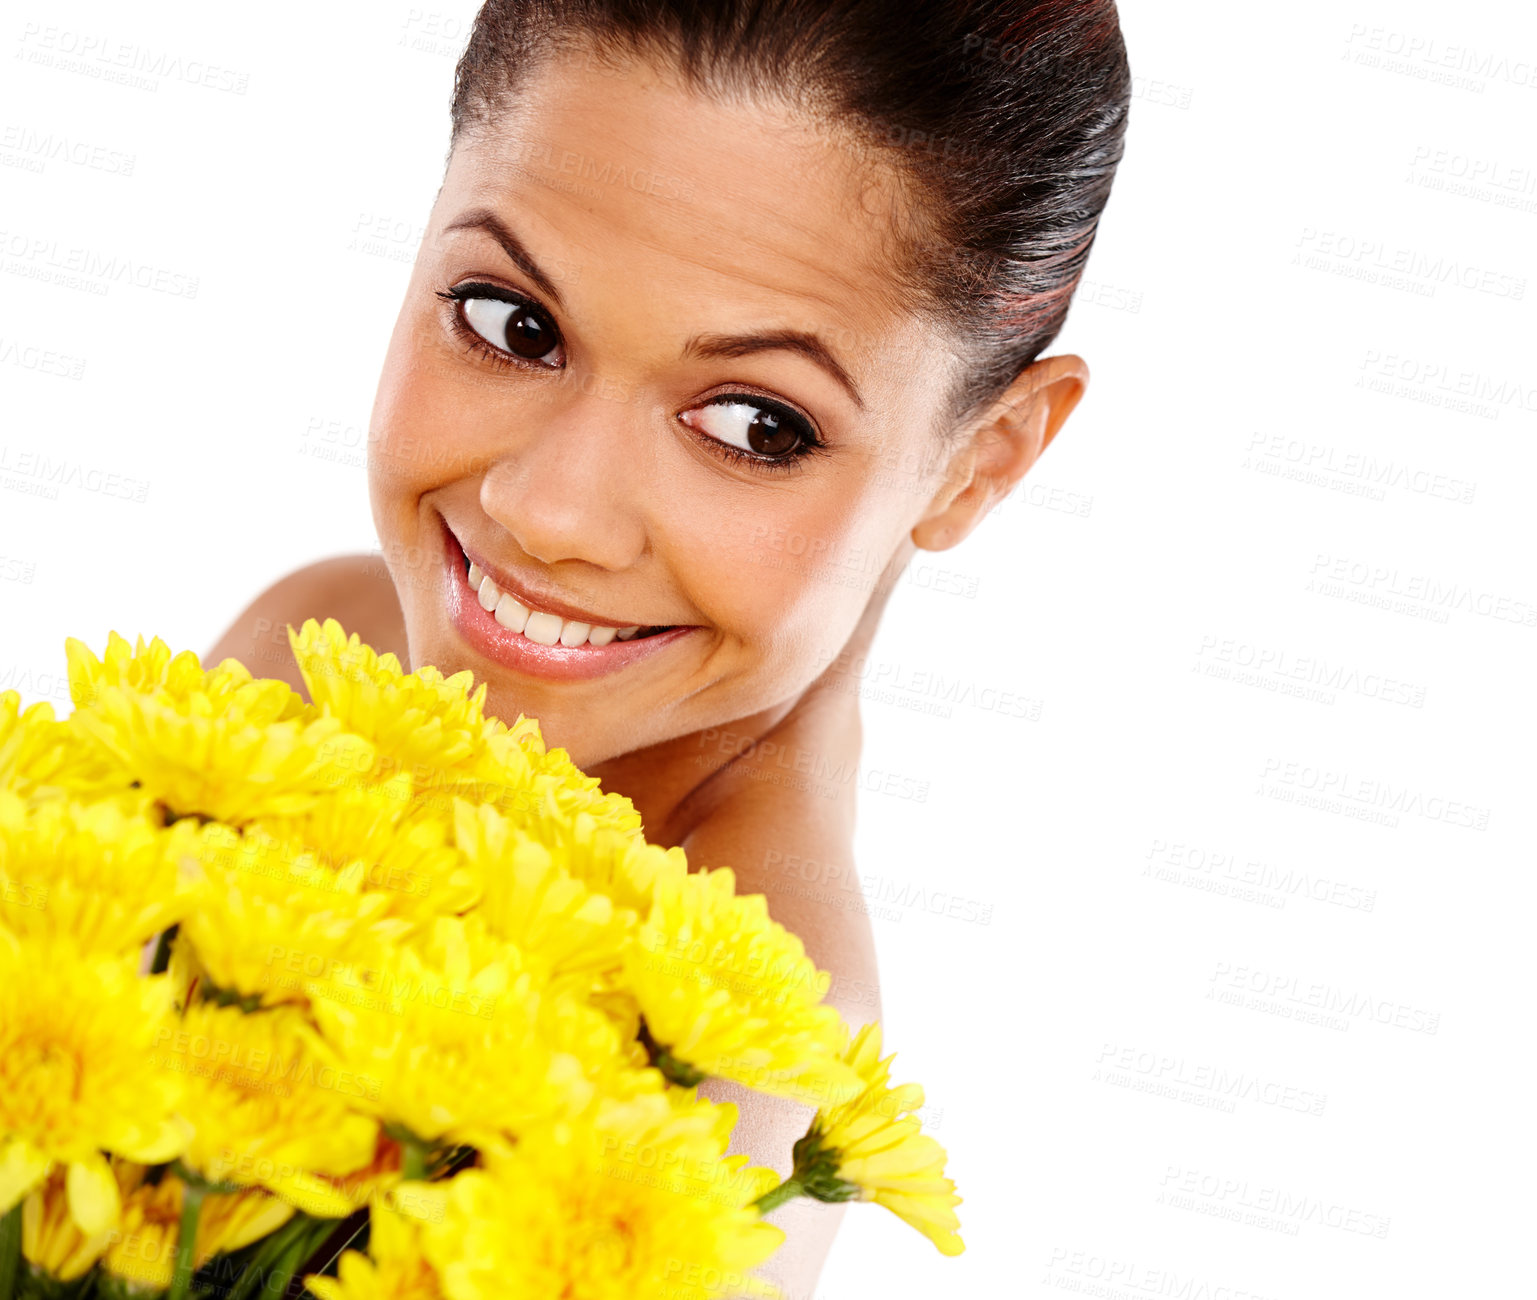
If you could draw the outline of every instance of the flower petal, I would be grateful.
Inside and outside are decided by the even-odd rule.
[[[67,1176],[67,1191],[70,1215],[85,1234],[94,1235],[105,1231],[117,1223],[121,1213],[121,1202],[118,1184],[107,1161],[98,1151],[83,1160],[70,1163]]]
[[[14,1135],[0,1145],[0,1214],[7,1212],[25,1197],[46,1175],[52,1163],[43,1153],[19,1136]]]

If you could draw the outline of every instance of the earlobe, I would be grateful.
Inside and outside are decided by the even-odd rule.
[[[1088,381],[1088,366],[1075,354],[1040,359],[1026,368],[974,425],[944,485],[930,504],[929,512],[911,530],[913,545],[932,552],[951,548],[970,534],[997,502],[1005,498],[1051,443],[1083,395]]]

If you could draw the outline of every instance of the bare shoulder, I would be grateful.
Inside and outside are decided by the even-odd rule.
[[[301,691],[304,686],[288,644],[287,625],[299,626],[308,618],[334,618],[350,633],[354,632],[380,653],[393,652],[405,663],[407,646],[404,623],[394,586],[381,556],[362,554],[328,558],[305,566],[282,577],[263,591],[242,611],[202,660],[208,667],[233,656],[256,675],[284,680]]]

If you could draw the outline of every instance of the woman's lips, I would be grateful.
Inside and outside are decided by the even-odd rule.
[[[574,680],[603,676],[645,658],[700,629],[687,624],[650,632],[635,626],[616,628],[597,626],[546,611],[529,609],[509,593],[502,592],[490,575],[478,574],[478,585],[470,587],[471,564],[451,531],[445,527],[445,574],[447,610],[456,629],[487,657],[530,675],[559,680]]]
[[[468,564],[468,585],[480,597],[485,608],[496,613],[502,596],[510,597],[509,603],[524,614],[503,612],[498,620],[515,630],[524,630],[517,618],[537,614],[556,617],[562,623],[577,623],[592,629],[626,633],[619,639],[627,639],[637,633],[643,625],[635,625],[589,612],[563,601],[545,596],[532,588],[506,576],[502,570],[486,562],[463,545],[451,531],[447,530]],[[611,637],[603,637],[596,644],[604,644]],[[552,643],[559,638],[558,634],[545,643]],[[650,630],[661,630],[659,626],[652,626]],[[537,634],[532,639],[543,641]]]

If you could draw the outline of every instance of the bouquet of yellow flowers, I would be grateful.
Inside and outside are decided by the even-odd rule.
[[[754,1272],[784,1237],[763,1215],[792,1196],[882,1202],[951,1255],[962,1249],[943,1147],[920,1130],[918,1085],[891,1086],[876,1023],[854,1032],[824,1000],[828,981],[757,895],[738,895],[730,868],[690,871],[682,850],[647,843],[635,807],[544,744],[535,720],[489,718],[469,673],[408,672],[329,621],[288,632],[310,699],[229,659],[206,671],[193,653],[111,635],[103,658],[69,640],[70,717],[0,693],[0,1297],[276,1297],[303,1285],[321,1299],[712,1296],[774,1293]],[[698,1093],[711,1076],[817,1107],[787,1180],[728,1151],[737,1112]]]

